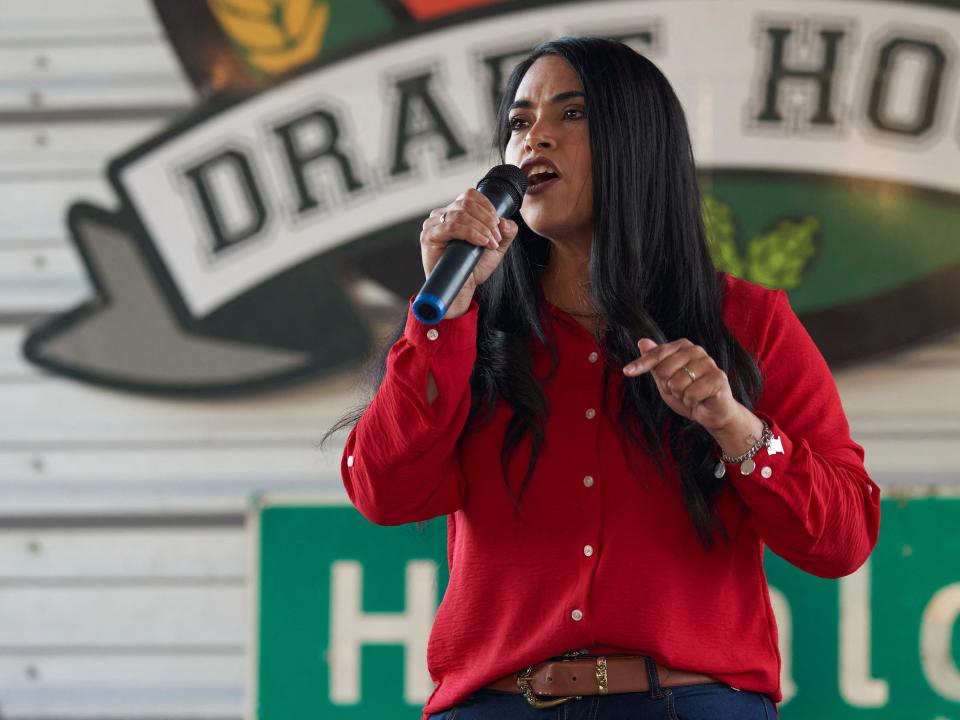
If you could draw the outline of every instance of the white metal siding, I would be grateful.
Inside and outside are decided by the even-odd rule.
[[[147,0],[43,0],[39,2],[0,0],[0,569],[0,713],[5,717],[241,717],[247,646],[245,508],[251,490],[340,490],[337,447],[322,456],[314,447],[322,431],[354,398],[354,377],[318,382],[259,397],[213,401],[167,400],[109,391],[50,375],[24,362],[19,351],[29,323],[89,298],[90,284],[63,224],[69,203],[83,198],[111,207],[115,200],[103,175],[107,159],[150,134],[195,100]],[[955,408],[960,380],[960,333],[837,375],[855,438],[866,447],[868,467],[883,485],[960,482],[960,416]]]

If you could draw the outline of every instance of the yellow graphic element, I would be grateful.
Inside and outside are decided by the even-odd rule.
[[[730,207],[720,202],[712,196],[704,195],[702,202],[702,212],[707,232],[708,246],[712,257],[717,267],[725,272],[738,277],[743,277],[743,263],[737,247],[733,217]]]
[[[711,196],[707,195],[703,197],[702,210],[710,253],[717,268],[732,275],[743,278],[770,288],[789,290],[799,285],[816,251],[821,221],[810,216],[799,219],[782,219],[769,231],[752,239],[748,245],[745,259],[737,245],[735,222],[730,207]]]
[[[211,10],[225,32],[241,52],[242,56],[253,69],[268,75],[279,75],[314,59],[320,51],[329,22],[330,10],[329,2],[314,0],[208,0]]]
[[[815,252],[814,238],[820,226],[819,220],[811,217],[807,217],[799,221],[782,220],[770,231],[753,239],[748,248],[747,254],[748,276],[750,280],[766,286],[789,290],[799,285],[804,271]]]

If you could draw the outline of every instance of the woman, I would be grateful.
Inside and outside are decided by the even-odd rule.
[[[440,325],[425,327],[409,312],[382,365],[376,394],[366,411],[337,425],[354,423],[343,454],[342,476],[351,501],[370,521],[391,526],[448,514],[449,585],[433,625],[427,663],[437,686],[423,710],[423,718],[771,718],[781,697],[776,627],[762,566],[764,544],[805,571],[828,578],[849,574],[862,564],[878,539],[879,491],[864,471],[862,448],[852,441],[830,372],[783,294],[717,273],[709,258],[691,149],[682,109],[668,82],[652,63],[620,43],[591,38],[564,38],[539,46],[510,76],[499,113],[502,158],[526,171],[530,184],[517,222],[497,217],[486,198],[471,189],[424,220],[421,242],[424,271],[429,275],[450,239],[462,238],[487,250]]]

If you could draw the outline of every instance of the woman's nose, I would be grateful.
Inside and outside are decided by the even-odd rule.
[[[526,143],[530,149],[545,149],[553,146],[553,140],[536,128],[532,128],[526,137]]]

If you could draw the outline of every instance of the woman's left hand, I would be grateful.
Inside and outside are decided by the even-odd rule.
[[[664,401],[674,412],[701,425],[712,434],[723,433],[735,425],[743,423],[745,413],[754,418],[753,414],[733,396],[726,373],[720,369],[703,348],[686,339],[682,339],[659,345],[646,337],[637,342],[642,357],[624,366],[623,372],[628,377],[637,377],[645,373],[650,372]]]

